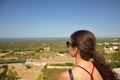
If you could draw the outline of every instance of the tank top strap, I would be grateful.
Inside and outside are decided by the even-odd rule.
[[[94,69],[94,65],[92,69],[91,75],[93,75]]]
[[[79,67],[85,71],[90,75],[91,79],[92,80],[94,80],[93,74],[94,70],[94,66],[93,64],[92,72],[91,73],[83,67],[79,65],[76,65],[76,67]]]
[[[94,70],[94,66],[93,66],[91,74],[91,80],[94,80],[93,74]]]
[[[74,80],[73,76],[72,71],[71,69],[67,70],[69,71],[69,74],[70,80]]]

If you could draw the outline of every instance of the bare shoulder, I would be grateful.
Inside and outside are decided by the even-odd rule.
[[[68,71],[66,71],[62,72],[59,76],[59,80],[69,80],[69,76]]]

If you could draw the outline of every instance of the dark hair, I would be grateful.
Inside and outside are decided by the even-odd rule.
[[[113,71],[109,65],[107,64],[105,59],[104,56],[103,56],[99,53],[96,51],[96,39],[93,33],[87,30],[80,30],[75,32],[71,35],[71,39],[73,47],[77,47],[80,51],[80,55],[82,59],[87,60],[93,59],[93,63],[94,65],[98,70],[103,78],[103,80],[117,80],[117,74],[114,72]]]

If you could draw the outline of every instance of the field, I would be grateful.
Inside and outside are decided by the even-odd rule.
[[[59,73],[60,73],[65,70],[68,70],[66,69],[56,69],[58,68],[49,69],[45,68],[46,65],[51,64],[55,64],[74,63],[74,58],[70,57],[69,52],[69,51],[66,47],[65,42],[66,44],[67,39],[63,39],[65,40],[1,40],[0,43],[0,66],[2,66],[5,64],[9,65],[7,70],[9,74],[11,67],[14,67],[14,72],[10,72],[16,74],[11,75],[15,77],[16,75],[19,79],[20,80],[57,80],[58,78]],[[98,51],[105,56],[107,60],[113,69],[114,68],[120,68],[120,48],[120,39],[97,39],[97,47],[96,45],[97,51]],[[110,50],[108,49],[111,48],[114,46],[117,46],[118,48]],[[2,68],[0,68],[0,76],[2,73]],[[16,79],[12,79],[10,80],[14,80]],[[10,73],[9,75],[11,76]]]
[[[44,76],[43,80],[58,80],[59,74],[64,71],[69,70],[67,69],[46,69],[48,70],[44,71]],[[52,73],[52,77],[51,75]],[[49,73],[49,74],[48,75],[48,73]]]

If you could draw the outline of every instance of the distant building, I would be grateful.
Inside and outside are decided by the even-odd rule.
[[[116,50],[118,49],[118,46],[113,46],[113,49]]]
[[[113,45],[118,45],[120,43],[116,42],[112,42]]]
[[[45,47],[44,49],[45,51],[49,51],[50,49],[50,47]]]
[[[100,43],[96,44],[99,45],[100,45],[100,46],[104,44]]]
[[[105,45],[109,45],[109,43],[107,42],[102,43]]]

